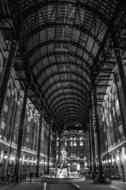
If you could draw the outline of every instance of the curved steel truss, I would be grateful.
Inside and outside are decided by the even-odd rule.
[[[79,0],[47,0],[49,1],[41,0],[20,0],[20,5],[21,7],[20,12],[22,16],[22,22],[24,26],[23,31],[25,42],[25,50],[27,51],[28,65],[31,72],[30,74],[36,79],[36,83],[54,117],[55,117],[58,123],[62,126],[69,121],[75,120],[83,126],[88,114],[89,95],[91,87],[91,82],[92,68],[96,69],[97,65],[96,61],[101,47],[104,42],[104,38],[105,36],[119,2],[118,0]]]

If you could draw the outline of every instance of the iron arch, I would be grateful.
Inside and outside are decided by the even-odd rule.
[[[63,40],[57,40],[57,38],[54,42],[54,40],[43,41],[45,42],[40,43],[34,47],[30,50],[29,55],[30,56],[36,51],[39,49],[44,48],[42,47],[50,45],[55,42],[57,44],[70,44],[75,47],[76,47],[81,50],[86,52],[87,54],[90,58],[90,60],[91,58],[93,62],[94,57],[91,52],[90,52],[83,46],[78,43],[73,41]]]
[[[87,100],[88,99],[88,95],[85,95],[82,89],[78,88],[74,88],[73,87],[69,88],[71,90],[72,88],[72,91],[67,92],[69,91],[65,92],[65,95],[70,94],[68,95],[76,94],[74,95],[81,97],[79,98]],[[48,95],[47,98],[49,105],[51,101],[52,103],[53,99],[55,99],[60,96],[62,96],[62,92],[60,93],[59,94],[59,90],[63,88],[61,87],[57,89],[51,92],[52,93]],[[64,87],[64,91],[66,89],[67,91],[68,87]]]
[[[81,100],[78,96],[75,96],[74,94],[70,97],[71,96],[67,97],[66,94],[64,98],[64,95],[63,95],[59,97],[58,96],[56,100],[55,98],[55,101],[50,104],[50,106],[51,108],[56,105],[60,103],[59,102],[65,101],[68,100],[66,101],[73,100],[80,103],[81,105],[85,105],[85,101],[83,100],[82,102],[82,98]]]

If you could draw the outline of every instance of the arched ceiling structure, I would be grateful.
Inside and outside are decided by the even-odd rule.
[[[25,52],[27,55],[28,63],[32,76],[34,76],[36,83],[39,87],[41,93],[46,101],[47,105],[57,122],[62,127],[67,123],[72,122],[72,126],[74,120],[82,126],[85,122],[87,118],[92,76],[92,69],[96,68],[96,58],[102,45],[105,36],[118,6],[119,0],[45,0],[18,0],[20,3],[20,12],[22,16],[23,30],[23,35],[25,39]]]
[[[101,44],[117,5],[117,1],[115,0],[110,1],[108,0],[101,1],[101,0],[53,0],[21,0],[21,8],[24,24],[27,48],[27,52],[31,69],[32,67],[32,72],[48,105],[49,109],[51,109],[52,113],[57,120],[59,124],[63,125],[73,118],[81,124],[82,124],[86,121],[89,101],[89,96],[91,85],[91,69]]]

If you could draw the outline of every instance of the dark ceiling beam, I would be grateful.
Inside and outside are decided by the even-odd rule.
[[[61,68],[61,71],[58,67],[57,69],[54,73],[54,71],[52,67],[51,66],[49,70],[51,70],[51,74],[48,76],[43,80],[41,85],[43,86],[43,85],[47,83],[50,78],[54,78],[54,76],[59,76],[60,74],[60,79],[62,75],[67,75],[74,76],[80,78],[83,84],[85,83],[85,86],[88,87],[90,86],[90,82],[87,78],[87,74],[85,73],[76,72],[78,71],[76,70],[69,69],[63,70]],[[38,81],[40,77],[41,79],[42,74],[43,75],[45,74],[40,71],[36,76],[36,77]],[[48,73],[46,70],[45,73]],[[64,78],[63,81],[65,80]]]
[[[77,48],[78,49],[79,49],[85,52],[86,54],[87,52],[87,54],[90,58],[91,59],[93,60],[94,58],[93,54],[89,51],[83,46],[75,41],[71,41],[67,40],[63,39],[65,40],[55,39],[55,42],[54,39],[50,40],[48,38],[48,41],[44,41],[38,44],[32,48],[31,48],[29,52],[29,56],[30,56],[39,49],[40,49],[44,47],[55,43],[56,44],[66,44],[64,45],[68,44],[66,45],[71,45]],[[69,47],[68,50],[69,52]]]
[[[43,89],[46,84],[47,86],[48,81],[52,79],[53,80],[54,80],[54,77],[59,76],[60,76],[60,79],[57,79],[54,84],[54,82],[51,83],[49,83],[49,88],[54,85],[59,82],[59,81],[61,82],[65,82],[63,81],[68,82],[74,82],[79,84],[85,88],[85,90],[89,90],[90,84],[88,80],[87,81],[86,76],[84,76],[78,72],[74,71],[59,71],[53,72],[52,70],[52,73],[46,77],[43,81],[42,80],[40,84],[42,87]],[[67,77],[72,76],[77,77],[74,79],[70,79]],[[66,75],[66,80],[65,77],[61,81],[61,77],[63,76]],[[76,82],[76,78],[78,78],[82,80],[77,82]],[[38,74],[36,77],[38,82],[39,78],[41,79],[41,77],[38,78]],[[48,89],[48,87],[47,88],[45,89]]]
[[[79,106],[76,104],[73,105],[72,103],[66,102],[65,105],[63,104],[59,106],[58,106],[56,110],[53,110],[53,114],[54,112],[56,116],[57,114],[62,112],[63,110],[67,110],[68,112],[69,109],[76,110],[80,110],[81,116],[84,111],[85,113],[85,109],[84,108]]]
[[[82,32],[84,34],[88,35],[96,42],[98,46],[102,43],[101,42],[97,37],[96,35],[92,33],[93,32],[89,30],[83,25],[80,26],[80,24],[74,23],[75,24],[60,22],[59,23],[53,22],[48,22],[50,23],[42,24],[41,25],[36,27],[32,29],[26,34],[27,40],[28,40],[36,34],[43,30],[46,30],[48,28],[63,27],[69,27],[73,29],[73,30],[77,30]]]
[[[109,81],[113,79],[109,77],[110,78],[105,78],[107,77],[103,78],[97,78],[98,82]]]
[[[61,112],[54,113],[57,118],[62,118],[64,121],[64,116],[67,115],[65,116],[73,115],[74,117],[72,118],[76,117],[74,118],[78,117],[82,120],[85,118],[83,117],[82,116],[82,111],[81,110],[77,110],[73,109],[75,110],[69,110],[71,109],[67,108],[60,111]],[[83,116],[85,114],[87,114],[83,112]]]
[[[62,116],[62,118],[65,122],[68,118],[72,118],[74,121],[76,118],[76,121],[80,122],[84,123],[83,122],[85,118],[86,117],[82,117],[82,114],[80,114],[77,112],[78,113],[74,112],[70,112],[70,113],[67,111],[63,113]],[[62,121],[63,120],[59,121],[62,122]],[[60,118],[60,115],[59,116]]]
[[[44,59],[48,57],[49,60],[51,56],[56,56],[61,54],[58,52],[53,52],[55,51],[48,53],[47,52],[44,56],[37,58],[39,59],[35,61],[31,66],[31,67],[33,70],[35,66],[38,66],[36,65],[41,63],[40,62],[42,63]],[[90,76],[90,72],[91,73],[89,68],[86,66],[84,66],[88,64],[86,63],[85,63],[84,59],[82,63],[82,60],[80,65],[80,63],[77,63],[74,61],[69,62],[70,65],[76,66],[83,70],[83,71],[87,73],[88,76]],[[67,64],[69,63],[65,61],[63,62],[54,62],[56,63],[52,62],[51,61],[51,65],[44,66],[41,70],[43,72],[47,69],[45,68],[50,68],[48,67],[52,65],[53,67],[53,63],[55,65],[59,65],[63,63],[63,64]],[[49,61],[48,63],[50,64]]]
[[[110,74],[106,74],[108,75],[104,74],[102,75],[98,75],[98,79],[103,78],[110,78]]]
[[[60,131],[59,127],[57,123],[57,122],[49,109],[47,104],[46,103],[45,99],[42,93],[40,93],[40,89],[39,88],[36,84],[36,82],[34,76],[32,76],[31,71],[29,67],[30,66],[29,61],[29,60],[26,53],[27,51],[27,46],[26,42],[25,29],[24,22],[22,18],[22,15],[21,4],[20,0],[12,0],[10,1],[9,2],[10,10],[12,10],[12,18],[16,31],[18,35],[18,38],[21,51],[22,55],[22,59],[24,67],[24,72],[26,76],[27,80],[27,84],[28,83],[32,86],[33,86],[37,93],[40,98],[41,102],[42,103],[43,103],[47,112],[48,113],[55,124],[56,128]],[[40,105],[39,110],[40,112],[41,110],[43,105]],[[26,81],[25,82],[26,84]]]
[[[107,25],[109,24],[110,20],[110,19],[106,17],[104,13],[98,9],[97,9],[96,5],[95,7],[93,2],[92,5],[92,6],[84,1],[83,2],[77,1],[79,2],[69,1],[63,1],[65,0],[59,1],[55,0],[51,1],[53,0],[49,0],[47,1],[40,1],[36,3],[34,3],[28,7],[28,8],[23,11],[23,15],[22,13],[24,19],[25,19],[31,15],[34,14],[38,13],[38,11],[39,11],[44,7],[52,5],[56,6],[55,5],[59,6],[64,5],[70,6],[68,5],[71,5],[79,9],[79,8],[83,9],[82,8],[85,10],[88,10],[93,18],[94,16],[94,15],[101,21],[105,23]]]
[[[98,92],[97,90],[97,95],[107,95],[106,92]]]
[[[88,77],[89,80],[89,70],[88,72],[87,68],[84,67],[84,64],[80,64],[75,62],[69,62],[63,61],[65,62],[51,62],[51,65],[48,61],[49,64],[45,66],[44,65],[40,72],[42,73],[46,71],[47,69],[52,68],[55,66],[58,66],[56,67],[61,66],[65,66],[63,65],[68,66],[74,66],[78,69],[80,69],[85,73],[86,73],[87,76],[85,77]],[[40,58],[40,62],[37,63],[42,64],[42,60]],[[48,56],[48,60],[50,55],[50,53]],[[36,67],[38,65],[36,62]],[[32,69],[34,68],[33,66]]]
[[[104,84],[96,84],[97,87],[104,87],[102,88],[106,87],[110,87],[112,85]]]
[[[67,90],[68,88],[69,87],[64,87],[64,90],[63,88],[64,92],[64,95],[68,96],[67,95],[73,96],[71,95],[76,96],[81,99],[85,101],[87,100],[88,96],[85,96],[85,95],[81,89],[77,88],[75,88],[71,87],[70,90],[72,91],[66,91],[65,92],[65,88]],[[61,91],[59,94],[59,91],[62,90],[62,87],[61,85],[60,88],[53,90],[49,95],[48,97],[47,95],[47,102],[50,106],[51,102],[55,101],[58,97],[64,96],[63,95],[63,91]]]
[[[64,107],[68,105],[66,104],[70,104],[75,106],[82,107],[84,109],[85,109],[87,105],[85,104],[87,103],[83,103],[83,104],[79,101],[76,100],[72,98],[70,99],[71,98],[67,99],[63,99],[57,102],[58,103],[54,105],[53,108],[51,107],[53,111],[54,109],[54,112],[61,107],[65,106]]]
[[[81,97],[85,97],[88,98],[88,96],[89,90],[82,84],[77,80],[71,80],[73,81],[69,80],[63,80],[65,81],[62,80],[62,85],[60,80],[57,80],[55,83],[55,81],[51,84],[44,90],[43,91],[41,84],[40,87],[41,85],[41,90],[42,90],[44,94],[48,94],[49,90],[50,92],[52,88],[53,90],[56,85],[56,92],[59,88],[57,86],[59,83],[61,87],[62,86],[63,89],[63,83],[70,82],[72,82],[72,85],[66,87],[64,85],[64,89],[69,89],[67,90],[71,89],[71,86],[72,86],[74,90],[74,86],[75,84],[75,89],[79,88],[78,89],[78,91],[82,93],[83,96]],[[52,97],[52,94],[51,93],[48,97],[49,99],[51,95]]]
[[[105,65],[109,65],[110,67],[110,64],[112,68],[116,63],[116,59],[115,61],[107,60],[106,59]],[[101,61],[101,63],[104,63],[104,61]],[[111,58],[112,57],[108,58],[111,59]]]
[[[122,0],[118,0],[118,3],[114,12],[112,18],[109,23],[108,27],[103,39],[98,51],[96,56],[94,60],[94,64],[92,65],[92,69],[90,70],[94,71],[92,70],[96,71],[96,75],[95,73],[94,78],[95,80],[97,76],[100,72],[103,67],[105,62],[99,65],[99,61],[100,57],[103,52],[105,48],[105,46],[109,37],[110,37],[110,34],[112,34],[115,22],[121,10],[122,6]]]
[[[106,67],[108,68],[102,68],[101,72],[105,73],[103,72],[105,72],[109,73],[110,71],[110,73],[113,72],[113,66],[112,68]]]
[[[81,62],[83,65],[84,63],[87,68],[88,73],[90,73],[90,68],[91,66],[85,59],[71,51],[72,52],[68,51],[70,52],[61,51],[57,52],[58,51],[55,52],[54,50],[53,52],[49,52],[42,56],[41,55],[40,53],[41,58],[40,56],[39,59],[43,60],[45,58],[51,55],[53,56],[54,54],[54,56],[59,55],[61,56],[62,54],[65,58],[65,56],[68,57],[70,56],[75,58]],[[34,53],[31,57],[31,58],[34,57]],[[32,64],[32,66],[34,65],[36,64]]]
[[[60,96],[56,97],[58,98],[56,99],[52,102],[51,101],[50,107],[52,108],[56,105],[61,103],[63,100],[64,102],[73,100],[77,102],[79,102],[79,104],[84,105],[85,105],[85,101],[83,98],[83,100],[79,98],[79,97],[74,95],[74,93],[72,96],[68,96],[68,98],[65,94],[61,94],[63,95],[59,97]]]
[[[86,111],[80,107],[74,105],[73,107],[73,104],[66,104],[66,108],[65,106],[61,107],[54,112],[53,113],[58,116],[59,113],[61,116],[61,112],[64,112],[64,110],[67,110],[68,113],[71,109],[72,111],[77,110],[75,111],[81,113],[81,117],[84,112],[86,113]]]

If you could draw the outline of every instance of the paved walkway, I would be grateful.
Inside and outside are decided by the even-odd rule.
[[[13,185],[7,186],[9,187],[5,186],[1,187],[0,190],[43,190],[43,186],[39,183],[30,183],[26,182],[28,183],[21,183]]]
[[[116,181],[112,181],[112,184],[108,185],[94,184],[91,183],[93,182],[88,180],[81,182],[83,181],[78,182],[68,183],[48,183],[46,186],[46,188],[43,188],[43,184],[38,180],[38,182],[33,181],[32,183],[28,182],[25,182],[17,184],[12,184],[9,186],[2,186],[0,189],[1,190],[126,190],[126,182]]]
[[[78,182],[73,184],[78,186],[76,187],[79,187],[79,189],[84,190],[95,190],[93,189],[98,190],[126,190],[126,182],[118,181],[112,181],[112,183],[108,185],[96,184],[94,184],[90,181],[87,180],[83,182]]]

